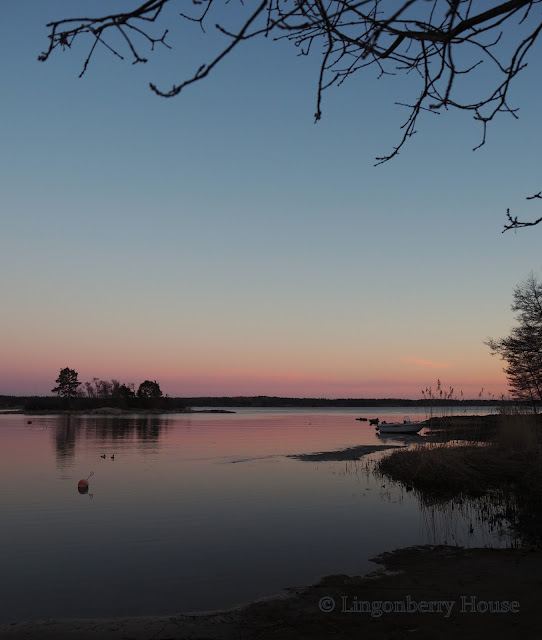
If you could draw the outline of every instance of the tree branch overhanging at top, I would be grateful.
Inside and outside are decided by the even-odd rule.
[[[527,57],[542,31],[541,0],[509,0],[481,10],[474,0],[304,0],[263,0],[257,5],[229,0],[148,0],[128,11],[95,17],[66,18],[49,23],[49,46],[38,58],[47,61],[54,51],[70,49],[75,39],[90,36],[90,44],[80,75],[86,72],[97,47],[101,45],[119,59],[130,58],[133,64],[148,62],[143,50],[153,52],[157,46],[171,47],[166,41],[169,30],[156,27],[160,20],[165,20],[163,8],[180,4],[184,9],[177,16],[181,22],[194,22],[204,31],[210,21],[215,20],[216,32],[226,39],[217,54],[167,91],[151,83],[150,88],[162,97],[176,96],[187,86],[207,77],[231,51],[245,41],[260,37],[291,41],[301,55],[321,55],[317,80],[315,121],[321,119],[323,95],[328,87],[342,84],[346,79],[371,66],[377,68],[379,76],[414,73],[419,83],[417,96],[400,104],[408,109],[397,146],[376,160],[376,164],[387,162],[398,154],[409,138],[415,134],[420,114],[427,112],[438,113],[453,108],[469,112],[482,126],[481,140],[475,149],[485,144],[488,124],[501,112],[517,118],[516,110],[509,102],[511,82],[527,65]],[[542,218],[531,222],[522,222],[508,212],[504,231],[540,224]],[[464,84],[462,79],[469,74],[484,81]],[[192,15],[183,7],[192,6]]]
[[[507,209],[507,219],[509,223],[504,226],[503,233],[508,230],[513,229],[517,229],[531,226],[535,226],[542,222],[542,216],[533,221],[527,222],[518,221],[518,217],[512,217],[510,213],[510,209]],[[538,192],[538,193],[526,198],[528,200],[538,199],[542,199],[542,192]]]

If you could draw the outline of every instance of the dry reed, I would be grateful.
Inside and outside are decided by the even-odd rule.
[[[511,498],[518,507],[517,521],[525,523],[542,538],[542,521],[537,514],[542,512],[542,432],[540,416],[533,415],[491,416],[491,421],[485,421],[483,441],[457,444],[446,442],[422,444],[409,449],[396,450],[383,458],[376,467],[380,473],[390,479],[415,489],[425,503],[443,502],[458,497],[477,497],[490,493],[503,504]],[[455,434],[458,426],[456,421],[448,421],[448,435]],[[475,430],[477,424],[474,420],[470,426]],[[468,426],[463,423],[462,432]]]

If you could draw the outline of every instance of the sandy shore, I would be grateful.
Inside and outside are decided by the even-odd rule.
[[[542,637],[542,617],[540,612],[542,589],[542,551],[479,549],[469,550],[441,546],[404,549],[376,557],[382,568],[366,577],[328,576],[315,585],[227,611],[189,615],[177,615],[165,618],[129,618],[105,620],[52,620],[36,623],[19,623],[0,627],[0,639],[85,640],[89,639],[120,640],[165,640],[169,639],[212,640],[268,640],[368,638],[378,640],[416,639],[431,640],[438,638],[467,640],[479,638],[537,640]]]

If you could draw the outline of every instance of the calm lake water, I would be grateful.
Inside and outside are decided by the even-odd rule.
[[[468,546],[507,546],[511,541],[479,522],[475,508],[467,506],[452,519],[446,511],[421,508],[415,495],[373,476],[365,458],[355,462],[302,462],[285,455],[338,449],[359,444],[381,444],[372,427],[353,418],[362,416],[393,420],[409,414],[412,420],[426,418],[410,409],[370,409],[362,410],[239,410],[234,414],[207,414],[109,417],[0,415],[1,522],[0,533],[0,623],[48,618],[97,617],[165,614],[225,608],[279,592],[283,588],[305,586],[330,573],[363,574],[376,568],[368,559],[382,552],[405,546],[444,543]],[[77,492],[78,480],[91,474],[88,495]],[[470,407],[468,413],[488,413],[487,406],[478,412]]]

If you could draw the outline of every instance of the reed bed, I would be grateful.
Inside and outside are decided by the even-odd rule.
[[[403,449],[395,451],[381,460],[379,464],[379,471],[395,480],[429,492],[446,493],[466,493],[472,495],[480,495],[492,488],[498,488],[511,482],[522,483],[526,481],[542,480],[539,473],[542,456],[539,451],[510,451],[505,448],[484,444],[451,446],[447,444],[432,444],[428,445],[418,445],[410,449]]]
[[[431,425],[433,434],[437,433],[437,440],[405,449],[396,450],[380,460],[376,468],[380,474],[417,492],[425,503],[445,502],[457,498],[471,498],[491,494],[500,505],[514,504],[513,525],[520,527],[528,527],[530,536],[542,539],[542,504],[542,423],[539,415],[504,415],[482,417],[487,419],[473,418],[469,421],[450,418]]]

